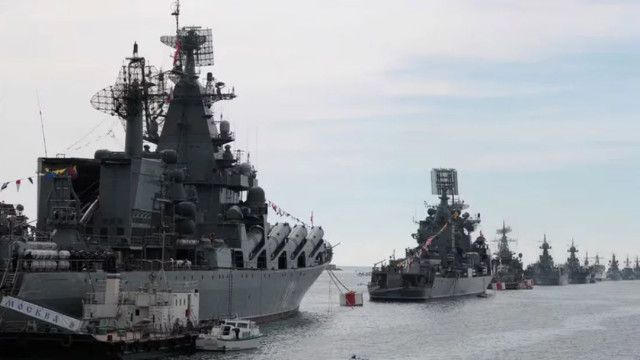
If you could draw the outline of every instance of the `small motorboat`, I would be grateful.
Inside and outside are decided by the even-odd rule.
[[[256,322],[250,320],[232,319],[221,320],[220,325],[212,327],[208,333],[200,334],[196,342],[196,349],[207,351],[230,351],[252,349],[257,348],[260,344],[260,340],[262,335]]]

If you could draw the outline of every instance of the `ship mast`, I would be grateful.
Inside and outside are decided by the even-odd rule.
[[[176,33],[178,33],[179,27],[179,22],[180,8],[180,4],[179,0],[177,0],[175,3],[175,8],[171,15],[175,17],[176,25]]]

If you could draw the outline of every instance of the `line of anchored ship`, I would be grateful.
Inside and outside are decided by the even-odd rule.
[[[481,230],[474,241],[471,236],[480,222],[480,213],[473,217],[465,211],[469,206],[458,198],[458,178],[456,169],[432,169],[432,194],[439,196],[440,202],[434,205],[425,204],[427,208],[427,218],[417,221],[418,229],[412,236],[418,245],[406,249],[404,257],[397,258],[393,256],[374,264],[368,289],[372,301],[423,300],[471,295],[484,295],[487,288],[496,290],[533,289],[534,285],[557,285],[593,283],[604,280],[629,280],[640,279],[640,261],[637,257],[634,268],[627,257],[624,269],[620,270],[614,253],[607,272],[598,255],[591,259],[586,253],[583,264],[577,256],[578,251],[573,241],[568,251],[570,255],[565,265],[556,265],[549,251],[551,247],[545,236],[541,246],[542,254],[536,263],[524,267],[521,253],[517,254],[510,249],[509,242],[516,242],[506,235],[513,230],[504,223],[497,233],[500,237],[493,241],[498,243],[496,252],[492,254]]]
[[[605,265],[601,264],[599,256],[591,258],[586,254],[582,263],[576,255],[578,251],[573,241],[568,251],[570,255],[565,265],[555,265],[552,257],[549,253],[550,245],[547,241],[546,234],[540,248],[542,251],[539,261],[531,265],[523,272],[523,276],[533,278],[537,285],[556,285],[579,284],[594,283],[605,280],[633,280],[640,279],[640,260],[637,256],[633,266],[627,255],[624,268],[620,270],[618,261],[615,254],[612,254],[612,258],[609,262],[609,268],[605,271]],[[589,260],[594,260],[592,264]]]
[[[612,258],[609,262],[609,269],[605,272],[606,266],[601,264],[599,255],[590,258],[586,252],[582,263],[577,255],[578,250],[573,241],[567,252],[570,254],[565,264],[556,265],[549,251],[551,247],[545,235],[541,246],[542,253],[538,261],[524,269],[521,262],[522,254],[518,254],[517,259],[508,248],[508,241],[513,241],[506,237],[506,232],[510,231],[510,227],[504,225],[498,232],[504,234],[500,240],[500,249],[498,257],[503,261],[509,262],[509,266],[505,267],[504,272],[496,274],[496,282],[525,282],[531,279],[531,285],[547,285],[587,284],[607,280],[633,280],[640,279],[640,260],[637,256],[632,268],[632,263],[627,256],[624,269],[620,270],[615,254],[612,254]]]

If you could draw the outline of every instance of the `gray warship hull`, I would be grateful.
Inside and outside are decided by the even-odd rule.
[[[229,269],[207,270],[187,270],[165,271],[167,281],[171,283],[189,281],[197,281],[197,288],[200,295],[200,319],[222,318],[236,315],[261,321],[268,321],[286,317],[296,313],[305,294],[327,265],[294,269],[272,270],[233,270]],[[86,293],[95,291],[95,287],[105,279],[106,272],[50,272],[48,273],[22,273],[16,297],[23,299],[68,315],[78,317],[82,317],[82,300]],[[147,271],[121,272],[124,290],[135,290],[149,280],[151,272]],[[22,320],[22,315],[13,312],[9,312],[4,315],[5,320]]]
[[[384,288],[374,285],[369,286],[369,290],[370,300],[375,301],[424,301],[432,299],[447,298],[462,296],[477,295],[483,294],[493,279],[493,275],[468,277],[453,278],[435,277],[432,286],[428,287],[410,287]]]
[[[568,274],[551,274],[546,276],[540,275],[534,277],[534,281],[535,285],[548,286],[563,286],[569,284],[569,278]]]

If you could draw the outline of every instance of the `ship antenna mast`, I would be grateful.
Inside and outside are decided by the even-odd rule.
[[[177,0],[175,3],[175,10],[170,14],[173,16],[175,16],[176,22],[176,33],[178,32],[179,28],[179,22],[180,8],[180,4],[179,0]]]

